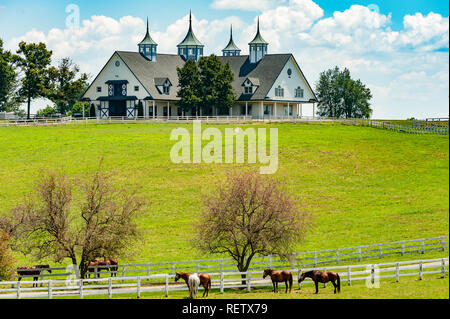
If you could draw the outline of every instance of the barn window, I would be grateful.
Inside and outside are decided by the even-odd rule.
[[[298,87],[295,91],[295,97],[298,98],[303,98],[304,96],[304,90],[300,87]]]

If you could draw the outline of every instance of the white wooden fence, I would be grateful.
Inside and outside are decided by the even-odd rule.
[[[139,299],[142,293],[161,292],[167,297],[172,291],[187,291],[188,289],[184,282],[178,283],[173,283],[174,275],[168,274],[155,274],[142,276],[90,279],[38,281],[40,287],[32,288],[30,283],[18,282],[0,282],[0,299],[40,298],[69,297],[83,298],[87,296],[107,296],[111,298],[115,295],[134,294]],[[421,281],[424,275],[439,274],[442,279],[448,271],[448,257],[439,259],[434,259],[363,265],[335,266],[320,269],[324,271],[334,271],[340,273],[341,287],[359,281],[365,281],[369,286],[377,281],[386,278],[395,278],[398,283],[401,277],[418,277]],[[225,272],[211,273],[212,281],[212,289],[224,293],[224,289],[237,288],[243,288],[249,292],[254,288],[272,286],[271,278],[262,279],[262,271],[250,271],[248,272]],[[309,268],[302,268],[300,269],[291,269],[294,275],[294,289],[297,285],[298,277],[302,271],[313,270]],[[308,279],[302,283],[302,287],[311,285],[312,281]],[[283,284],[279,286],[279,292],[285,289]],[[201,289],[198,294],[203,294]]]
[[[0,120],[0,126],[37,126],[75,124],[81,125],[98,124],[142,123],[157,123],[159,122],[188,123],[194,120],[201,120],[207,123],[225,123],[278,122],[288,122],[310,124],[349,125],[362,126],[378,128],[400,132],[416,134],[428,134],[449,135],[448,122],[413,121],[411,125],[396,121],[361,119],[344,119],[326,118],[308,117],[280,116],[276,117],[272,116],[257,117],[247,116],[168,116],[160,117],[135,117],[131,118],[123,117],[95,118],[74,118],[70,117],[43,119],[34,118],[29,120],[24,119],[8,120]]]
[[[290,268],[290,269],[338,264],[351,261],[360,261],[370,258],[381,258],[395,255],[402,256],[413,253],[417,253],[424,254],[431,251],[445,251],[449,246],[449,236],[437,237],[377,244],[308,252],[302,252],[291,255],[288,259],[278,256],[255,256],[252,261],[248,271],[254,271],[269,268],[275,269]],[[235,260],[228,258],[222,258],[220,259],[192,260],[193,261],[176,261],[157,263],[127,264],[118,264],[118,271],[110,271],[109,266],[102,266],[90,267],[94,278],[103,275],[109,276],[114,275],[122,277],[147,276],[164,272],[173,275],[177,272],[195,272],[200,273],[234,272],[237,270]],[[51,268],[52,273],[48,273],[45,269],[41,273],[40,279],[59,279],[66,278],[69,274],[66,268]],[[23,278],[32,280],[34,276],[24,275]]]

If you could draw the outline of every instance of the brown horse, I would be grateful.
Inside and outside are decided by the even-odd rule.
[[[205,293],[207,298],[209,295],[209,291],[211,291],[211,276],[207,274],[199,274],[198,276],[200,280],[200,284],[204,287],[204,291],[203,297],[205,297]],[[177,282],[180,278],[183,279],[186,283],[189,289],[190,289],[188,281],[189,277],[189,276],[193,275],[191,273],[187,273],[179,272],[181,273],[176,273],[175,278],[175,282]]]
[[[30,267],[22,266],[17,268],[18,280],[19,281],[21,281],[23,275],[24,276],[34,276],[33,279],[33,288],[38,286],[36,282],[43,271],[48,271],[49,273],[53,273],[52,272],[49,265],[36,265]]]
[[[111,266],[110,269],[111,273],[111,277],[117,277],[118,265],[118,260],[114,258],[109,258],[104,261]]]
[[[316,270],[312,270],[314,271],[310,271],[302,273],[298,281],[300,285],[306,278],[310,278],[314,281],[316,290],[316,294],[318,294],[319,290],[318,289],[318,284],[321,283],[326,283],[331,281],[334,287],[334,292],[336,295],[336,292],[340,292],[340,277],[338,273],[334,272],[323,272]]]
[[[270,269],[266,269],[265,271],[264,269],[263,279],[264,279],[268,276],[270,276],[273,284],[274,289],[274,293],[278,293],[278,283],[281,282],[285,282],[286,286],[286,294],[288,290],[288,281],[289,283],[289,290],[290,294],[292,292],[293,280],[293,276],[291,272],[289,271],[277,271]]]

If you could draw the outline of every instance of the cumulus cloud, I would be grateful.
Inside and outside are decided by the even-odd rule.
[[[256,11],[263,11],[276,6],[286,1],[284,0],[214,0],[210,7],[216,9],[228,9],[235,10]]]
[[[373,90],[374,118],[448,116],[448,76],[449,58],[447,52],[436,51],[449,48],[449,19],[436,13],[407,15],[403,17],[403,29],[394,31],[390,29],[392,14],[382,14],[362,5],[353,5],[346,10],[334,12],[332,16],[324,18],[324,10],[311,0],[258,0],[256,4],[252,1],[214,0],[212,7],[218,9],[260,10],[261,33],[269,44],[269,53],[293,53],[309,81],[313,86],[321,72],[336,65],[349,68],[353,76],[360,79]],[[145,35],[145,20],[127,15],[117,20],[106,16],[93,16],[83,21],[79,29],[52,29],[47,33],[33,29],[22,36],[7,41],[6,48],[16,50],[18,41],[45,42],[54,53],[54,61],[69,55],[86,72],[96,75],[115,50],[137,51],[137,45]],[[234,15],[215,20],[199,19],[193,16],[193,25],[195,33],[205,46],[205,54],[219,54],[229,40],[229,25],[233,23],[234,37],[243,54],[248,54],[248,43],[254,37],[256,30],[256,17],[250,24]],[[188,14],[176,20],[164,30],[150,30],[153,38],[159,45],[158,52],[176,54],[176,46],[186,34],[188,26]]]

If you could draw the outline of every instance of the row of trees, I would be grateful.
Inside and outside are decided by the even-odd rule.
[[[34,193],[29,196],[12,209],[11,213],[0,217],[0,279],[11,279],[14,275],[13,266],[14,262],[10,249],[31,256],[38,261],[51,259],[58,263],[68,259],[73,264],[78,265],[83,278],[87,271],[86,262],[98,258],[130,256],[130,252],[135,251],[143,231],[138,227],[137,219],[144,209],[145,201],[126,189],[116,189],[111,183],[111,177],[97,169],[87,180],[78,181],[61,172],[51,172],[43,175]],[[220,182],[217,190],[205,195],[204,205],[205,209],[195,225],[196,235],[192,244],[204,253],[227,254],[235,260],[238,269],[243,272],[247,271],[254,255],[278,254],[286,257],[295,250],[297,245],[304,237],[310,226],[310,215],[299,210],[296,201],[281,182],[252,171],[237,171],[229,174],[224,181]]]
[[[194,114],[211,114],[214,109],[221,114],[228,114],[230,108],[233,106],[236,96],[232,86],[234,75],[228,63],[223,65],[217,56],[213,55],[207,57],[203,57],[199,59],[198,63],[191,59],[188,60],[182,68],[177,68],[179,83],[179,90],[177,95],[181,100],[176,104],[185,112],[190,111]]]
[[[19,113],[19,108],[22,103],[27,103],[27,117],[30,118],[30,106],[33,99],[40,98],[47,98],[55,104],[55,112],[66,114],[70,112],[88,86],[88,75],[84,73],[80,74],[80,68],[69,58],[63,58],[60,62],[58,66],[52,66],[52,51],[49,51],[44,43],[27,43],[23,41],[19,43],[19,48],[15,54],[8,51],[3,48],[3,42],[0,38],[0,111],[14,112]]]
[[[322,117],[339,118],[370,118],[373,112],[370,106],[370,101],[372,97],[371,91],[359,80],[355,80],[351,78],[350,72],[346,67],[342,72],[337,66],[333,69],[330,69],[320,74],[320,77],[316,85],[316,93],[318,100],[318,108],[317,115]]]

